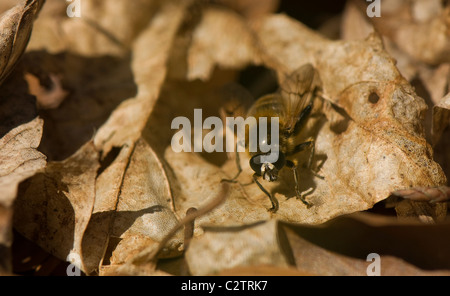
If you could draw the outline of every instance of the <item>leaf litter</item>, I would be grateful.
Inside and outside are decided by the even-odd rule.
[[[385,47],[382,34],[371,33],[357,40],[329,40],[288,16],[271,12],[243,13],[231,3],[218,5],[191,1],[140,1],[130,7],[122,0],[107,7],[95,1],[84,0],[85,18],[66,18],[64,5],[48,0],[34,24],[33,33],[21,63],[9,58],[4,73],[12,73],[2,86],[15,87],[29,73],[30,93],[36,97],[40,119],[33,120],[41,124],[31,129],[20,123],[1,139],[15,138],[18,130],[30,130],[32,166],[19,176],[6,168],[16,166],[16,162],[30,164],[24,154],[2,159],[2,192],[12,192],[2,197],[1,244],[6,246],[6,258],[10,258],[12,222],[18,232],[61,260],[76,258],[75,265],[88,275],[128,274],[139,275],[164,274],[164,258],[181,258],[171,270],[173,274],[219,274],[236,269],[273,273],[295,269],[301,274],[336,275],[365,274],[367,263],[360,253],[331,250],[321,246],[335,240],[342,245],[353,243],[348,237],[336,238],[328,234],[319,242],[307,237],[304,228],[313,233],[349,218],[350,230],[361,223],[345,216],[393,203],[398,217],[409,217],[416,221],[378,217],[393,227],[401,223],[403,228],[397,232],[399,238],[420,226],[440,238],[447,227],[446,202],[426,203],[402,190],[415,190],[429,196],[432,188],[446,188],[446,177],[440,165],[433,160],[433,148],[427,143],[423,122],[427,106],[398,68]],[[251,65],[262,66],[272,70],[282,89],[285,77],[306,63],[314,64],[321,82],[311,117],[305,130],[316,137],[316,159],[313,165],[323,179],[300,167],[300,192],[310,192],[306,197],[313,205],[310,209],[294,198],[293,177],[283,170],[278,184],[263,184],[280,201],[277,213],[268,212],[270,201],[251,180],[247,156],[241,152],[242,175],[224,191],[221,180],[233,176],[237,169],[232,155],[175,152],[169,147],[172,135],[171,120],[180,114],[192,120],[194,108],[202,108],[204,117],[218,115],[224,103],[223,86],[238,80],[239,71]],[[417,245],[412,252],[407,240],[396,239],[398,249],[391,254],[383,245],[373,245],[371,252],[379,252],[386,263],[385,275],[446,274],[450,264],[428,264],[416,259],[425,247]],[[443,103],[435,108],[433,134],[442,141],[448,120]],[[432,58],[408,54],[424,63],[444,63],[439,58],[445,46],[439,43]],[[37,149],[43,122],[44,128],[51,126],[41,143],[49,163]],[[5,155],[19,149],[19,141],[11,147],[0,150]],[[14,272],[6,259],[2,264],[1,272]],[[182,228],[193,223],[195,227],[183,235]],[[25,34],[30,31],[30,20],[20,31]],[[20,56],[26,43],[21,42],[16,52]],[[383,235],[384,227],[375,227],[378,235]],[[299,155],[300,163],[306,163],[306,156]],[[391,194],[406,197],[396,201]]]

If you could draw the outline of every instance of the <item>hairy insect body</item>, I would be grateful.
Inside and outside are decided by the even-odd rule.
[[[253,179],[259,187],[270,199],[272,206],[269,210],[275,212],[278,210],[278,200],[264,188],[257,178],[261,177],[265,180],[271,182],[276,181],[280,170],[285,167],[290,168],[294,176],[296,193],[298,198],[307,206],[312,206],[304,198],[299,190],[299,183],[297,169],[298,160],[297,162],[296,154],[307,149],[311,151],[308,163],[308,167],[310,167],[314,154],[314,140],[311,138],[305,142],[301,142],[299,138],[300,133],[304,127],[313,107],[313,99],[315,98],[317,90],[320,86],[317,74],[312,65],[306,64],[290,75],[282,87],[279,93],[266,95],[258,99],[249,109],[247,113],[247,117],[253,117],[256,119],[253,124],[248,127],[246,133],[246,139],[245,143],[249,143],[248,138],[249,131],[258,130],[264,126],[260,124],[260,118],[267,118],[268,122],[265,137],[260,137],[265,133],[259,133],[260,136],[257,149],[252,151],[246,144],[246,150],[250,157],[250,166],[254,172]],[[263,145],[270,143],[278,157],[268,162],[266,156],[274,151],[268,152],[260,149]],[[278,120],[277,136],[274,140],[271,121]],[[238,177],[241,170],[238,157],[236,157],[239,172],[232,180]],[[271,143],[277,139],[278,143]]]

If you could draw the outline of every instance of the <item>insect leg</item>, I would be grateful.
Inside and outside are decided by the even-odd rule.
[[[293,155],[307,149],[310,149],[310,153],[309,158],[307,163],[307,167],[311,172],[313,175],[321,179],[324,179],[324,177],[317,174],[317,172],[316,172],[311,169],[315,154],[315,143],[314,139],[310,138],[309,141],[300,144],[295,147],[294,147],[293,151],[288,154],[289,155]]]
[[[323,180],[326,178],[320,175],[315,171],[312,168],[312,164],[315,154],[315,141],[312,139],[310,139],[310,148],[311,150],[308,162],[307,167],[313,175]]]
[[[313,104],[311,103],[310,103],[302,110],[298,118],[292,133],[295,135],[296,134],[298,134],[307,118],[311,112]]]
[[[261,190],[268,196],[271,202],[272,206],[269,210],[271,212],[275,213],[278,209],[279,207],[278,200],[269,193],[267,191],[257,180],[258,176],[257,174],[253,174],[253,179]]]
[[[235,183],[236,181],[236,180],[242,171],[242,169],[240,163],[240,159],[239,154],[237,150],[237,144],[236,146],[235,153],[235,157],[236,165],[238,169],[238,171],[236,175],[231,179],[222,179],[221,182],[228,182]]]
[[[294,149],[290,152],[285,154],[288,156],[293,155],[305,150],[306,149],[311,148],[311,146],[314,146],[314,141],[315,140],[311,139],[309,141],[302,143],[294,147]],[[310,158],[308,161],[308,165],[310,165],[310,162],[312,162],[311,157]]]
[[[291,168],[292,171],[294,176],[295,184],[295,189],[297,196],[297,198],[301,200],[308,208],[312,206],[311,204],[307,202],[301,194],[298,184],[299,183],[297,171],[295,164],[291,161],[287,160],[286,162],[286,166],[290,168]]]

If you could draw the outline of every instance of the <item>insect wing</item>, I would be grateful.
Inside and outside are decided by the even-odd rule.
[[[281,84],[281,98],[285,107],[285,127],[287,131],[292,132],[299,117],[302,111],[310,102],[312,98],[312,92],[316,83],[315,79],[316,71],[311,64],[305,64],[288,76],[286,78]]]
[[[229,126],[227,118],[231,117],[232,118],[241,117],[245,118],[248,111],[252,105],[254,100],[251,94],[242,86],[238,84],[233,83],[225,86],[221,89],[219,97],[221,101],[219,112],[222,121],[227,123],[224,127],[224,134],[226,137],[226,151],[234,151],[236,148],[234,141],[227,140],[234,138],[235,141],[238,141],[238,145],[243,146],[243,143],[239,143],[238,135],[235,133],[234,126]],[[228,158],[233,158],[235,153],[228,153]]]

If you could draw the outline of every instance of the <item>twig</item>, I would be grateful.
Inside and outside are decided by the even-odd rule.
[[[432,203],[442,202],[446,202],[450,201],[450,187],[444,186],[440,186],[438,187],[419,187],[401,190],[396,191],[392,193],[393,195],[407,199],[415,201],[422,201]]]

